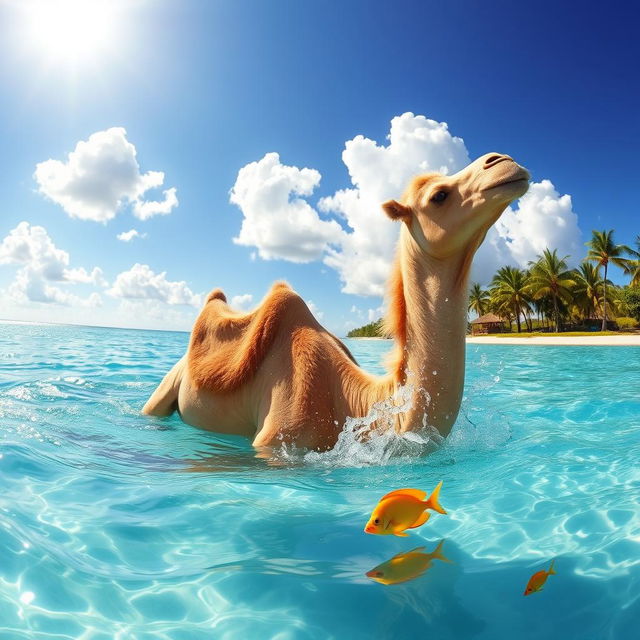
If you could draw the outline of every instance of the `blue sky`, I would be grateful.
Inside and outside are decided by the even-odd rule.
[[[637,205],[639,118],[637,10],[632,4],[609,3],[606,10],[570,3],[455,2],[287,2],[137,1],[109,3],[106,16],[109,27],[62,55],[56,48],[56,33],[32,36],[39,4],[0,0],[0,79],[3,89],[0,110],[2,198],[0,205],[0,242],[9,237],[0,253],[0,317],[162,328],[188,328],[198,309],[199,295],[219,286],[245,306],[258,302],[275,279],[286,279],[317,309],[323,322],[338,335],[380,313],[380,275],[354,274],[354,261],[384,270],[394,233],[375,204],[378,197],[400,195],[387,173],[400,162],[402,175],[414,172],[411,163],[456,171],[461,161],[493,150],[508,153],[530,169],[536,187],[530,200],[517,205],[478,263],[485,272],[503,261],[522,262],[545,240],[581,251],[593,228],[616,228],[616,241],[631,244],[640,230]],[[140,174],[111,220],[86,219],[86,204],[118,196],[118,164],[100,159],[98,183],[76,176],[74,185],[59,186],[77,143],[109,130],[79,159],[78,172],[97,149],[135,149]],[[281,221],[305,215],[314,246],[300,253],[302,233]],[[135,199],[131,193],[150,171],[164,172],[164,181]],[[136,218],[135,203],[164,202],[170,213]],[[342,189],[352,189],[360,205],[320,202]],[[68,30],[67,42],[96,26],[62,24]],[[55,159],[54,174],[34,177],[38,164]],[[132,229],[147,236],[124,242],[115,236]],[[280,180],[280,200],[268,186],[275,176]],[[177,207],[168,202],[167,189],[176,189]],[[346,164],[341,157],[346,143],[354,140]],[[229,201],[234,184],[237,189],[240,206]],[[244,244],[233,243],[245,222]],[[379,175],[371,173],[374,159],[380,157]],[[415,142],[424,134],[433,134],[433,142]],[[298,202],[296,211],[283,211],[292,199]],[[387,140],[394,117],[397,137]],[[249,165],[240,185],[238,172]],[[60,2],[61,16],[70,2]]]

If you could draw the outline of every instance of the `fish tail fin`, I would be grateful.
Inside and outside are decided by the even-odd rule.
[[[548,575],[557,575],[554,569],[554,567],[555,559],[553,559],[549,567],[548,572],[547,570]]]
[[[444,562],[449,563],[453,562],[445,556],[442,552],[442,547],[445,540],[443,538],[437,546],[435,550],[431,554],[433,558],[438,559]]]
[[[446,510],[439,504],[438,500],[441,487],[442,487],[443,481],[440,481],[429,497],[425,504],[427,504],[425,508],[429,508],[439,513],[443,514],[447,514]]]

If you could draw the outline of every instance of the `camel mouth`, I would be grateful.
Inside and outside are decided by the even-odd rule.
[[[530,174],[526,169],[514,163],[515,167],[515,171],[510,175],[503,178],[496,183],[484,190],[487,191],[508,185],[517,185],[521,186],[530,180]]]

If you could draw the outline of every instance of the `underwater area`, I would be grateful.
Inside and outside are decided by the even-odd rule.
[[[620,640],[638,636],[640,602],[640,348],[468,345],[464,404],[453,433],[437,451],[426,456],[421,438],[378,434],[360,443],[347,426],[334,450],[325,453],[280,451],[270,459],[257,458],[247,439],[215,435],[183,424],[177,415],[167,419],[143,417],[138,412],[158,382],[185,350],[187,333],[8,323],[0,325],[0,638],[4,640],[135,640],[435,638]],[[437,514],[407,537],[366,535],[363,529],[380,496],[400,487],[415,487],[430,492],[442,480],[440,499],[448,514]],[[363,368],[380,374],[390,341],[345,341]],[[366,574],[390,559],[421,547],[422,563],[382,584]],[[530,577],[555,559],[555,570],[540,592],[522,596]]]

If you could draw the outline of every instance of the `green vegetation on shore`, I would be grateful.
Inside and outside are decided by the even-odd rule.
[[[601,332],[611,329],[632,330],[640,325],[640,235],[636,239],[637,250],[614,243],[613,230],[605,231],[593,231],[591,240],[587,242],[588,252],[578,268],[570,270],[567,265],[569,256],[559,256],[556,250],[545,249],[526,269],[505,266],[498,270],[487,290],[475,282],[470,289],[469,310],[480,316],[490,312],[503,319],[512,331],[514,323],[517,332],[522,334],[522,323],[529,334],[534,331],[561,332],[587,330],[587,335],[593,335],[593,331],[599,328]],[[608,278],[608,264],[615,264],[631,277],[629,284],[621,287],[613,284]]]
[[[629,335],[628,333],[617,331],[565,331],[567,332],[557,333],[553,332],[544,334],[547,337],[556,337],[560,338],[569,337],[593,337],[608,336]],[[516,336],[519,338],[528,338],[539,337],[543,334],[539,332],[508,332],[506,333],[495,333],[489,334],[491,338],[507,338]],[[481,338],[487,334],[477,336]]]
[[[384,337],[382,329],[382,319],[377,320],[361,327],[352,330],[348,332],[347,336],[348,338],[365,337]]]
[[[470,287],[469,311],[479,316],[491,313],[503,319],[510,332],[515,331],[523,336],[537,335],[541,332],[561,332],[565,335],[616,335],[616,331],[606,329],[634,330],[640,327],[640,234],[635,241],[636,249],[614,243],[613,231],[593,231],[591,240],[587,242],[588,252],[577,269],[567,269],[568,256],[559,256],[556,250],[545,249],[526,269],[509,266],[500,267],[487,289],[475,282]],[[347,337],[385,337],[382,331],[382,321],[378,320],[348,332]],[[611,263],[619,267],[630,277],[629,285],[617,286],[608,279],[608,268]],[[491,335],[511,335],[504,333]]]

